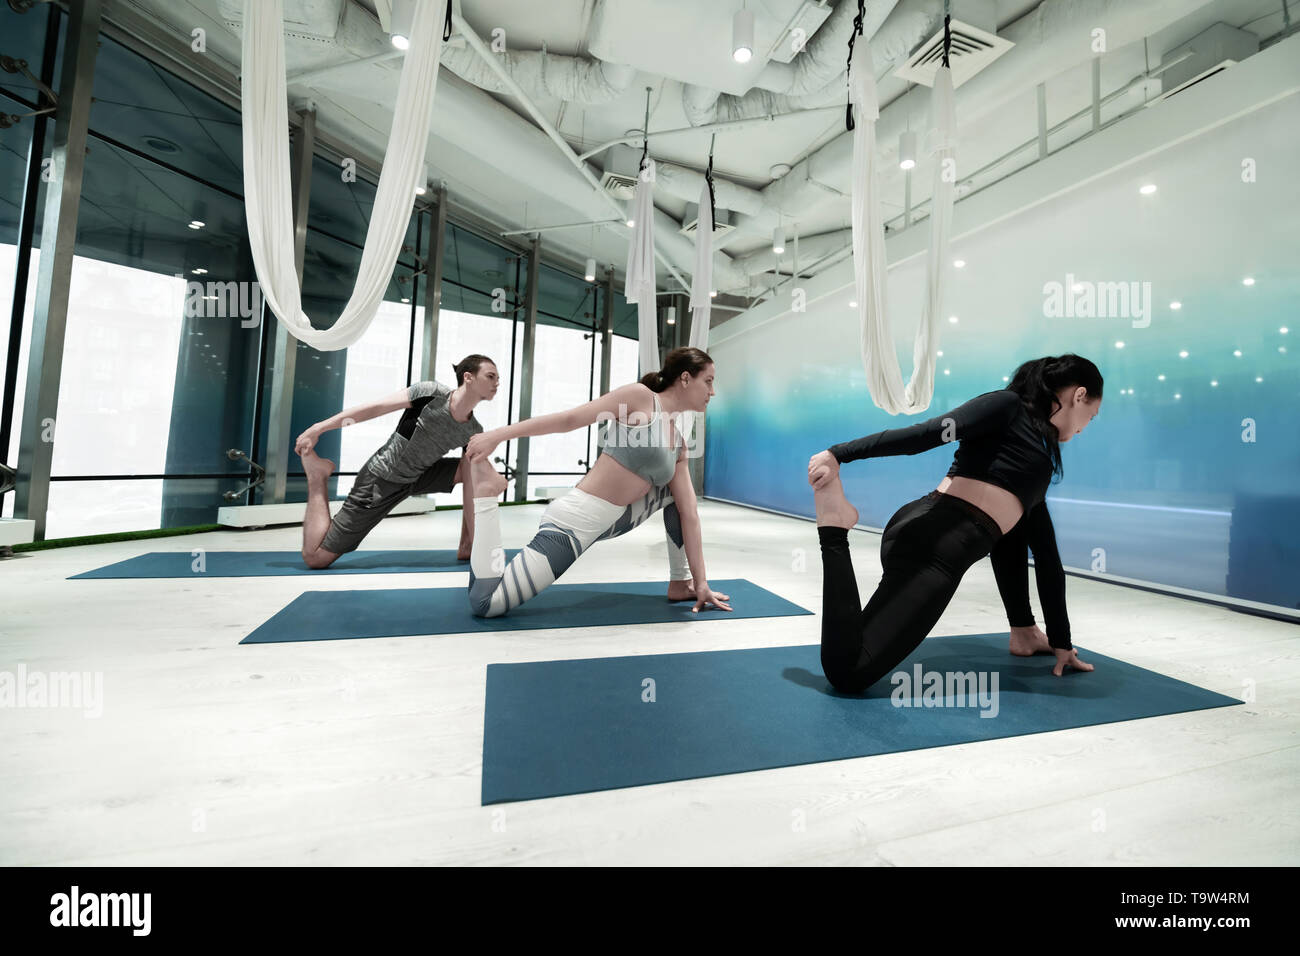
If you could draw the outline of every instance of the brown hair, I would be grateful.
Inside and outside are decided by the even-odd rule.
[[[495,365],[496,363],[487,356],[479,354],[472,354],[467,356],[453,366],[456,376],[456,383],[458,387],[464,384],[463,375],[467,372],[477,375],[482,365],[486,363]]]
[[[657,392],[662,392],[678,379],[683,372],[689,372],[693,377],[698,375],[704,368],[713,363],[711,357],[702,350],[692,347],[679,347],[669,352],[660,371],[647,373],[639,382]]]

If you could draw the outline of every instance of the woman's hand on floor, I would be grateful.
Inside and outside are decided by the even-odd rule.
[[[828,449],[818,453],[810,458],[808,469],[808,476],[809,482],[815,490],[819,490],[829,482],[838,477],[839,463]]]
[[[703,607],[711,603],[719,608],[728,611],[733,609],[725,602],[730,600],[729,596],[720,592],[713,592],[706,584],[696,588],[697,600],[691,611],[697,612]]]
[[[1094,666],[1080,660],[1075,649],[1066,650],[1060,649],[1055,649],[1055,654],[1057,661],[1052,672],[1055,676],[1063,676],[1064,667],[1070,666],[1081,671],[1094,671]]]

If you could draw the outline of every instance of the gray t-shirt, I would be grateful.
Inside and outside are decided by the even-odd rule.
[[[412,406],[405,410],[395,432],[366,464],[372,473],[386,480],[403,484],[414,482],[430,467],[454,448],[463,448],[472,436],[485,430],[472,414],[467,422],[455,421],[450,412],[448,401],[453,389],[434,381],[413,383],[407,390]]]

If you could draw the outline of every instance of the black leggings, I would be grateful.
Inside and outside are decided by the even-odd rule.
[[[1002,532],[991,516],[963,499],[934,491],[903,506],[891,517],[884,530],[880,546],[883,579],[865,607],[861,606],[845,528],[818,527],[824,573],[821,660],[826,678],[839,692],[860,693],[891,671],[909,655],[930,632],[955,593],[962,576],[971,565],[989,554]]]

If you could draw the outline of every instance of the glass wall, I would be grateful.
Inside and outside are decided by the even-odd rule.
[[[263,465],[267,462],[275,317],[262,310],[246,234],[239,112],[105,36],[97,53],[88,152],[80,204],[58,407],[46,538],[214,522],[221,505],[262,502],[264,489],[243,495],[250,471],[227,453],[237,449]],[[433,378],[454,386],[453,364],[471,352],[492,356],[502,376],[502,392],[474,412],[486,429],[519,420],[527,252],[448,221],[442,241],[443,288]],[[420,201],[380,311],[363,337],[346,350],[322,352],[297,342],[289,441],[306,428],[346,408],[380,399],[420,378],[431,211]],[[319,154],[312,161],[302,305],[318,329],[332,325],[350,298],[377,190],[374,182]],[[533,415],[584,404],[597,393],[600,367],[598,324],[604,291],[569,273],[543,265],[539,272]],[[16,466],[39,257],[39,230],[32,248],[25,320],[15,349],[8,336],[17,260],[18,223],[32,131],[49,119],[28,118],[0,132],[0,336],[13,398],[8,463]],[[590,430],[533,442],[530,485],[571,484],[585,472],[595,448]],[[346,495],[356,471],[392,432],[396,414],[328,433],[317,450],[339,463],[334,495]],[[21,55],[39,72],[47,18],[63,15],[52,4],[21,16],[0,3],[0,29],[8,55]],[[35,87],[23,78],[6,75],[3,110],[16,113],[35,108]],[[635,341],[615,335],[615,385],[635,379]],[[299,459],[290,449],[286,501],[301,501],[306,489]],[[635,333],[635,311],[616,298],[616,331]],[[517,465],[518,442],[497,448],[498,465]],[[4,514],[12,515],[14,497],[5,495]]]
[[[1061,448],[1065,475],[1046,494],[1063,560],[1068,567],[1282,606],[1292,612],[1300,603],[1300,434],[1291,411],[1300,405],[1296,303],[1300,298],[1300,182],[1291,175],[1248,177],[1243,171],[1291,168],[1300,149],[1300,97],[1292,94],[985,228],[951,251],[966,264],[952,273],[949,321],[941,322],[934,396],[922,418],[933,418],[983,392],[1003,388],[1020,362],[1070,351],[1093,360],[1104,377],[1104,399],[1095,421]],[[806,516],[814,512],[806,477],[807,458],[832,444],[920,420],[884,414],[866,392],[848,267],[842,292],[710,347],[717,364],[717,396],[709,408],[705,493]],[[898,506],[936,487],[951,462],[951,451],[850,463],[842,471],[845,490],[868,526],[883,527]],[[925,259],[921,255],[890,269],[888,299],[895,315],[895,344],[909,376],[912,337],[925,291]]]
[[[21,329],[11,325],[17,272],[19,231],[31,148],[35,132],[40,128],[48,135],[54,126],[48,115],[24,117],[0,130],[0,392],[7,401],[0,405],[0,424],[8,440],[0,442],[0,462],[16,467],[31,329],[30,322],[20,322]],[[0,28],[4,54],[27,61],[29,71],[39,76],[44,72],[44,49],[49,23],[60,15],[52,4],[21,15],[5,4],[0,5]],[[39,88],[23,74],[2,73],[0,85],[0,111],[11,114],[25,114],[38,109]],[[27,315],[35,296],[38,255],[31,255],[26,288]],[[45,189],[42,181],[38,179],[37,215],[33,223],[38,244]],[[11,491],[0,499],[0,515],[12,517],[15,496]],[[4,403],[12,408],[6,417]],[[9,341],[13,331],[17,341]]]

